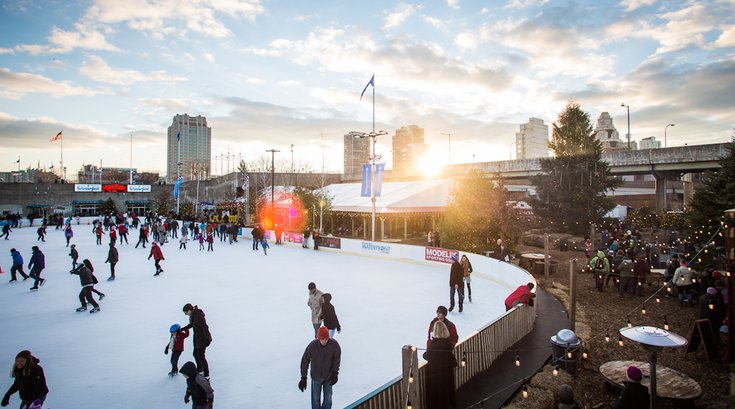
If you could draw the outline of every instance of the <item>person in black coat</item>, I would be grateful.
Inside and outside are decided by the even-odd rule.
[[[208,363],[205,356],[206,348],[212,343],[212,337],[206,321],[204,312],[196,306],[192,306],[192,304],[188,303],[183,307],[183,311],[189,318],[189,324],[182,328],[182,330],[193,329],[193,354],[196,362],[197,372],[202,372],[205,378],[209,378],[209,370]]]
[[[427,409],[439,409],[454,408],[456,404],[455,400],[454,375],[453,371],[456,366],[456,359],[453,354],[450,339],[450,334],[448,329],[442,321],[436,321],[434,325],[432,341],[423,356],[428,362],[426,376]]]
[[[31,286],[31,290],[37,290],[39,285],[43,285],[46,280],[40,277],[41,272],[45,267],[45,256],[40,250],[37,246],[32,246],[32,256],[28,265],[29,270],[29,276],[35,280],[32,288]]]
[[[334,307],[331,303],[332,297],[330,293],[326,293],[322,295],[321,317],[323,320],[323,325],[329,329],[330,337],[334,337],[335,329],[339,334],[341,331],[341,327]]]
[[[92,304],[93,308],[89,313],[94,313],[100,311],[98,303],[93,299],[92,292],[95,282],[94,276],[92,270],[89,269],[86,264],[91,264],[86,258],[81,265],[70,273],[75,274],[79,276],[82,289],[79,294],[79,299],[81,303],[81,307],[76,310],[77,312],[86,311],[87,309],[87,303]]]
[[[115,280],[115,266],[119,260],[119,255],[118,251],[115,247],[114,243],[110,243],[109,246],[108,257],[105,263],[110,263],[110,268],[111,274],[107,281],[111,281]]]
[[[449,282],[450,290],[450,306],[448,311],[453,311],[455,304],[455,292],[458,292],[458,305],[460,314],[463,310],[464,292],[464,272],[463,268],[459,262],[459,257],[457,253],[451,256],[452,262],[450,273],[450,278]]]
[[[187,404],[191,399],[192,405],[192,409],[209,409],[213,408],[214,396],[214,392],[208,379],[198,374],[194,362],[188,361],[181,368],[180,373],[186,377],[187,387],[184,400]]]
[[[9,405],[11,395],[18,391],[21,401],[21,407],[28,407],[36,401],[41,404],[44,402],[49,391],[46,382],[43,368],[37,364],[41,361],[32,355],[29,350],[23,350],[17,354],[12,371],[12,375],[14,382],[8,390],[0,403],[0,406],[4,407]]]
[[[624,385],[619,398],[612,407],[612,409],[647,409],[650,405],[650,398],[648,388],[640,383],[642,379],[642,371],[633,364],[626,369],[626,381],[624,381]]]

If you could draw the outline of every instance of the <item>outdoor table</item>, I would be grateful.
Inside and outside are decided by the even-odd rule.
[[[702,395],[702,388],[696,381],[684,374],[675,370],[658,364],[656,367],[657,398],[686,401],[697,399]],[[605,381],[622,389],[623,383],[626,379],[626,371],[629,365],[634,365],[640,369],[643,375],[643,381],[640,383],[648,388],[650,394],[650,368],[649,363],[638,361],[610,361],[600,366],[600,371]]]
[[[544,254],[540,253],[525,253],[520,255],[520,261],[519,266],[529,271],[533,271],[534,263],[539,261],[542,262],[544,261]]]

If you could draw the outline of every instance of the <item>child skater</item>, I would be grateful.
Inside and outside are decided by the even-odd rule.
[[[180,238],[180,245],[179,249],[186,249],[186,244],[189,239],[188,240],[188,235],[182,233],[181,237]]]
[[[171,376],[175,376],[178,372],[178,360],[184,349],[184,339],[189,336],[189,329],[183,329],[182,331],[180,324],[173,324],[170,328],[170,338],[169,342],[166,346],[164,352],[166,355],[171,349],[171,362],[172,368],[168,375]]]
[[[75,244],[71,244],[69,256],[72,258],[72,268],[71,272],[75,270],[77,266],[77,262],[79,255]]]
[[[184,399],[185,403],[189,403],[190,399],[192,402],[192,409],[209,408],[213,408],[214,392],[208,379],[197,373],[195,362],[187,361],[182,367],[180,372],[186,377],[187,387]]]
[[[267,250],[269,247],[269,245],[266,239],[264,237],[261,241],[261,245],[265,255],[267,255]]]
[[[204,249],[204,238],[202,234],[200,233],[198,233],[196,237],[197,242],[198,240],[199,246],[199,251],[205,250]]]

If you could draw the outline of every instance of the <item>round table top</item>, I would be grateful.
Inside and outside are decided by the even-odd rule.
[[[700,397],[702,393],[702,388],[696,381],[684,374],[668,367],[660,365],[656,365],[656,378],[657,384],[656,393],[658,397],[667,399],[682,400],[692,400]],[[643,375],[642,384],[648,388],[650,394],[650,366],[648,362],[634,361],[610,361],[600,366],[600,372],[606,381],[621,387],[626,379],[626,373],[628,366],[633,365],[637,366],[641,371]]]
[[[525,253],[520,255],[522,256],[520,257],[524,258],[536,260],[544,260],[544,254],[540,253]]]

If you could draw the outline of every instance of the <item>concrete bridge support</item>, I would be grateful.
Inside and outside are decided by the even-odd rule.
[[[680,177],[680,172],[670,172],[652,171],[655,179],[656,211],[665,211],[669,210],[670,206],[668,202],[668,189],[667,182],[676,180]]]

